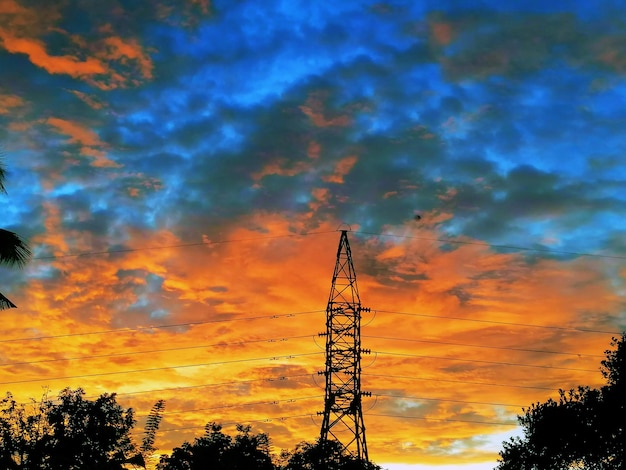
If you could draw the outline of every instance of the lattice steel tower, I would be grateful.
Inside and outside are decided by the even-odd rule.
[[[362,396],[371,396],[371,393],[361,391],[361,355],[371,352],[361,348],[360,326],[361,320],[361,312],[369,312],[370,308],[363,308],[361,305],[351,253],[346,230],[342,229],[332,281],[332,285],[326,311],[326,332],[319,335],[326,336],[325,361],[325,370],[318,373],[325,376],[325,392],[324,411],[317,414],[323,415],[320,440],[322,444],[330,439],[336,440],[342,444],[343,448],[356,457],[368,462],[368,455],[361,402]]]

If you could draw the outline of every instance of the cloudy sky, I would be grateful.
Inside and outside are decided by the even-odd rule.
[[[341,228],[348,229],[363,304],[373,310],[363,317],[363,344],[373,352],[363,358],[363,387],[374,395],[363,402],[370,458],[389,469],[493,469],[501,442],[518,431],[515,417],[523,406],[555,396],[559,388],[602,384],[599,363],[613,336],[626,328],[626,27],[620,1],[302,1],[178,1],[0,0],[0,140],[8,173],[0,226],[21,234],[31,245],[34,258],[24,270],[0,268],[1,291],[20,308],[1,311],[0,388],[23,400],[67,387],[84,387],[88,396],[117,391],[122,404],[136,408],[140,421],[158,398],[168,401],[157,444],[163,452],[201,433],[206,421],[222,422],[229,433],[237,421],[270,433],[276,450],[318,437],[323,397],[322,381],[324,316]]]

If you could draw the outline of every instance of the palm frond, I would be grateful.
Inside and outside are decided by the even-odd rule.
[[[15,233],[4,229],[0,229],[0,264],[20,267],[24,266],[31,256],[32,254],[27,244]]]
[[[17,308],[15,304],[14,304],[7,298],[1,293],[0,294],[0,310],[4,310],[10,308]]]
[[[3,158],[3,153],[0,149],[0,193],[5,193],[6,195],[6,190],[4,184],[4,183],[6,176],[6,171],[4,167]]]

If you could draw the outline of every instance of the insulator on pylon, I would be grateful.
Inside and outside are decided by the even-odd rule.
[[[363,307],[362,306],[361,311],[366,312],[371,312],[371,308],[367,307]]]
[[[364,354],[371,354],[371,350],[369,349],[361,349],[361,353]]]
[[[370,392],[361,392],[361,396],[370,397],[372,396],[372,393]]]

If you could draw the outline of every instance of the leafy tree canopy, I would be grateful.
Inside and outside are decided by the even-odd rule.
[[[316,443],[307,443],[305,442],[298,444],[293,452],[284,451],[281,455],[281,460],[282,464],[277,467],[281,470],[380,470],[380,467],[370,462],[363,461],[356,458],[347,452],[339,442],[330,440],[323,443],[318,440]]]
[[[60,392],[57,401],[46,396],[38,402],[33,400],[29,405],[17,403],[10,394],[0,401],[0,470],[127,470],[145,467],[145,463],[156,449],[154,443],[166,403],[159,399],[146,418],[143,442],[139,445],[132,440],[131,433],[136,423],[133,410],[123,408],[117,403],[115,394],[104,394],[94,400],[87,400],[82,389],[73,390],[68,388]],[[262,433],[253,433],[250,426],[238,425],[235,437],[223,433],[221,425],[211,422],[206,425],[204,435],[173,449],[170,455],[162,455],[155,469],[160,470],[314,470],[380,470],[380,466],[354,458],[338,441],[299,443],[293,451],[284,451],[278,456],[271,454],[269,435]]]
[[[605,351],[606,359],[602,361],[602,373],[608,384],[598,389],[583,387],[566,392],[560,389],[558,400],[549,399],[545,402],[531,405],[518,420],[523,429],[523,436],[504,442],[497,470],[567,470],[571,469],[594,470],[613,470],[626,469],[626,332],[620,339],[614,338],[611,344],[615,349]]]
[[[186,442],[173,450],[170,456],[164,455],[157,466],[157,470],[197,470],[210,468],[214,470],[274,470],[270,450],[269,437],[265,434],[252,434],[249,426],[237,425],[237,435],[233,438],[223,433],[221,425],[210,423],[205,426],[205,435],[195,439],[193,443]]]
[[[57,403],[46,397],[38,403],[33,402],[30,409],[22,404],[18,404],[9,393],[0,403],[0,468],[10,470],[77,470],[81,469],[106,470],[119,470],[136,466],[144,467],[143,456],[132,441],[130,433],[135,423],[135,419],[132,409],[123,409],[116,401],[115,394],[104,394],[95,400],[86,400],[82,389],[65,389],[60,393]]]

